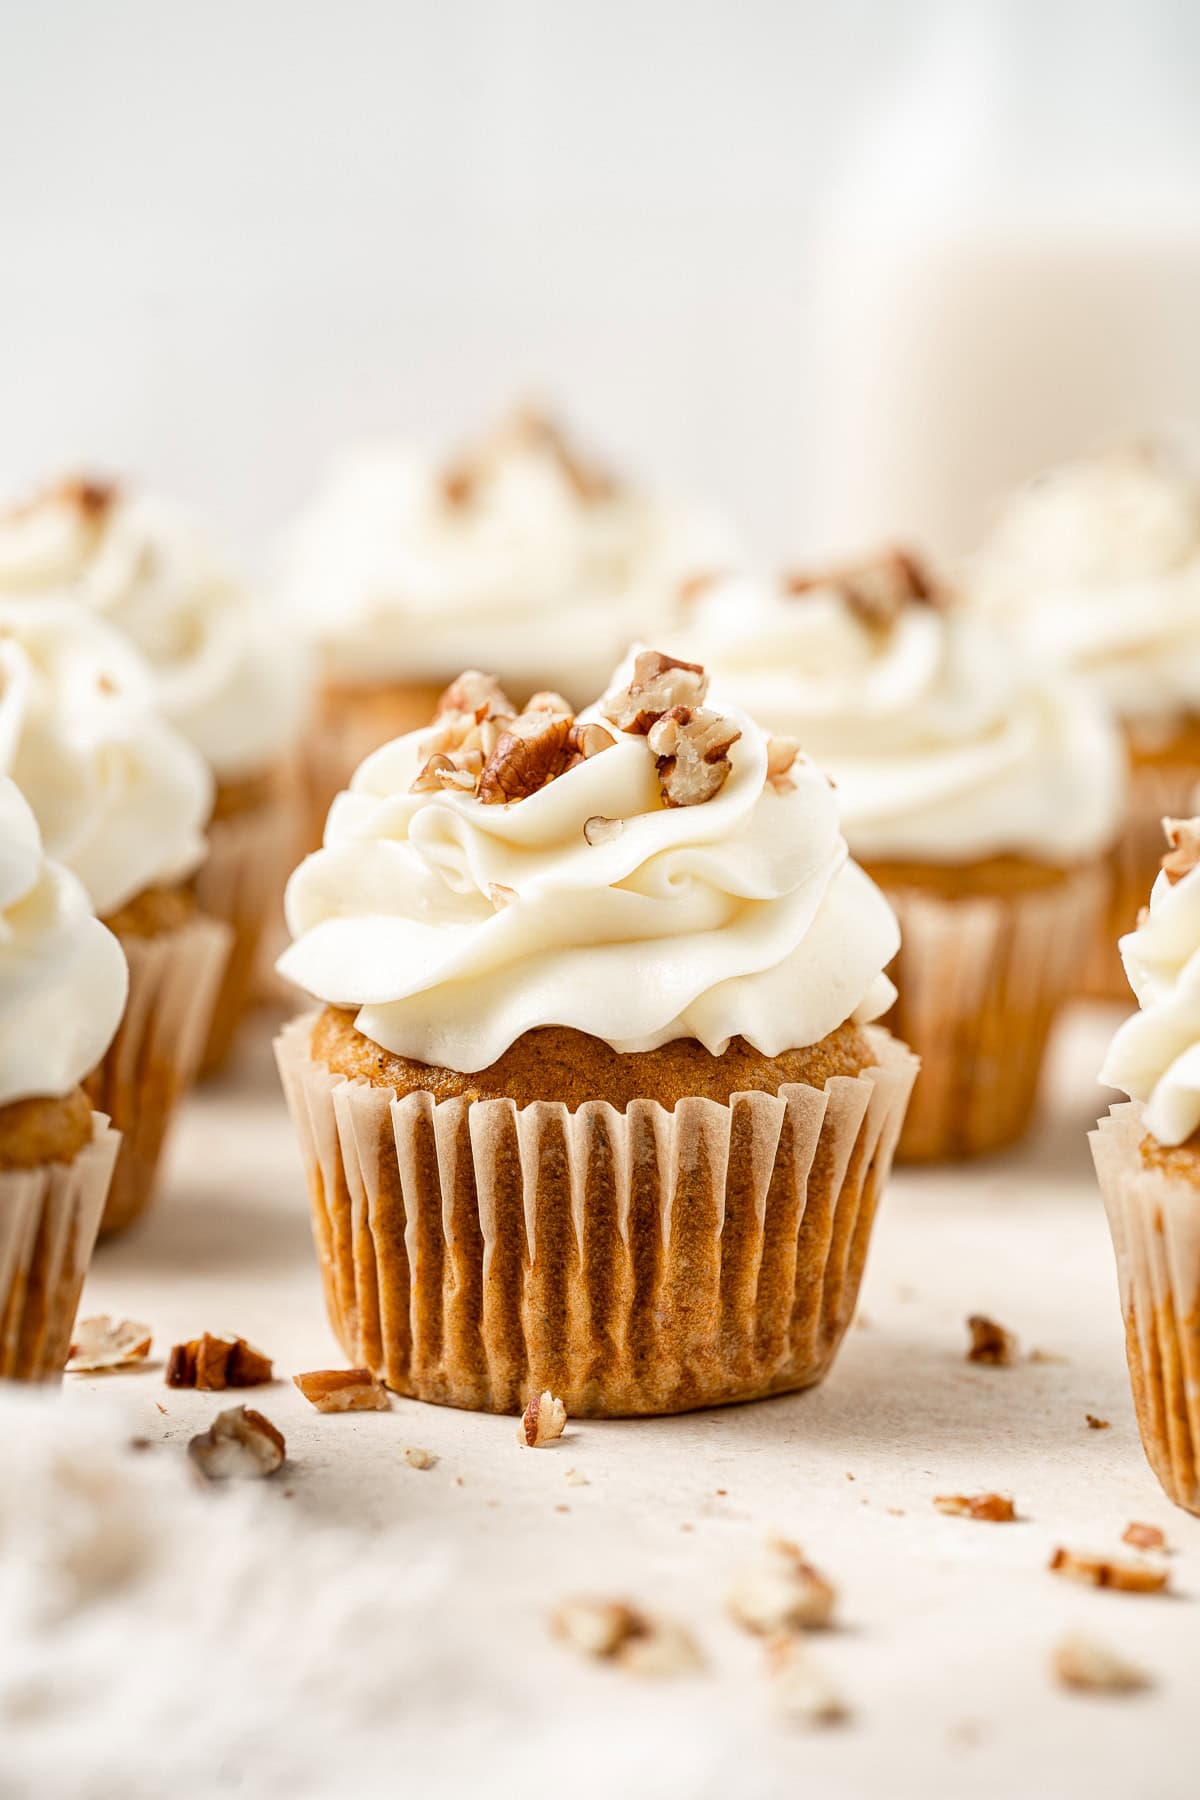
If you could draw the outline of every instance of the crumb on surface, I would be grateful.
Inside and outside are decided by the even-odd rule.
[[[990,1366],[1010,1367],[1016,1358],[1017,1338],[993,1319],[984,1314],[971,1314],[967,1320],[970,1342],[966,1357],[969,1362]]]

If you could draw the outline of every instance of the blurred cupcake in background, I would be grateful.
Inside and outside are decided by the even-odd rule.
[[[295,751],[305,687],[304,655],[285,637],[266,604],[223,565],[201,528],[185,510],[161,497],[94,481],[72,479],[0,517],[0,598],[48,595],[72,599],[115,626],[141,652],[154,674],[156,703],[169,722],[205,757],[216,782],[206,858],[193,878],[198,905],[233,928],[233,943],[210,1029],[203,1063],[212,1069],[224,1060],[251,995],[257,951],[266,921],[278,913],[284,882],[303,834]]]
[[[715,518],[615,479],[585,458],[542,416],[523,410],[451,461],[408,445],[378,445],[348,456],[292,538],[285,555],[284,588],[315,649],[319,680],[316,724],[308,742],[313,842],[317,842],[330,801],[371,749],[428,721],[440,693],[462,668],[480,666],[497,675],[520,705],[540,690],[552,690],[577,707],[594,695],[635,636],[653,633],[675,610],[681,585],[697,571],[731,565],[732,537]]]
[[[1130,1094],[1130,1102],[1113,1106],[1090,1139],[1114,1243],[1134,1403],[1145,1452],[1165,1492],[1176,1503],[1200,1514],[1200,817],[1164,821],[1169,847],[1136,930],[1121,939],[1120,952],[1140,1009],[1116,1032],[1099,1079]]]
[[[697,595],[681,646],[709,666],[716,681],[769,730],[796,741],[834,780],[849,848],[888,895],[900,918],[903,943],[891,973],[900,997],[886,1022],[919,1053],[922,1067],[899,1151],[911,1161],[955,1158],[997,1149],[1022,1135],[1033,1112],[1048,1033],[1058,1006],[1070,994],[1105,891],[1105,863],[1122,815],[1125,770],[1119,736],[1102,706],[1074,682],[1015,650],[939,585],[914,558],[895,551],[853,567],[766,583],[743,577],[712,584]]]
[[[110,1232],[132,1221],[148,1204],[166,1130],[176,1103],[191,1084],[200,1061],[229,949],[231,930],[199,909],[190,879],[205,857],[204,826],[212,810],[213,780],[204,759],[158,712],[153,672],[125,638],[99,619],[70,602],[48,599],[0,602],[0,772],[13,777],[37,818],[47,853],[80,878],[95,910],[119,940],[129,966],[129,1000],[113,1044],[84,1084],[89,1099],[122,1132],[122,1145],[101,1228]]]
[[[1122,724],[1132,766],[1128,808],[1114,856],[1111,899],[1083,973],[1084,990],[1099,997],[1124,998],[1127,991],[1115,945],[1120,934],[1131,929],[1158,865],[1161,817],[1192,814],[1200,775],[1200,475],[1181,450],[1161,444],[1126,447],[1065,464],[1033,480],[1007,503],[973,566],[969,588],[976,603],[1034,659],[1070,667],[1108,704]]]
[[[0,778],[0,1377],[33,1381],[61,1375],[67,1359],[78,1302],[106,1200],[120,1139],[103,1114],[94,1112],[81,1084],[106,1053],[121,1020],[128,990],[125,960],[116,938],[95,917],[83,885],[72,873],[45,858],[33,813],[11,780]]]

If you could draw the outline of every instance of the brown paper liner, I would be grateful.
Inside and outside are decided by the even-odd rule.
[[[200,909],[210,917],[224,921],[233,931],[230,951],[216,999],[201,1062],[201,1073],[214,1073],[227,1059],[240,1021],[257,995],[259,949],[265,935],[281,918],[282,894],[287,878],[300,856],[301,804],[297,789],[280,783],[277,797],[266,805],[211,822],[208,831],[208,856],[192,883]]]
[[[401,683],[358,685],[326,681],[317,692],[315,711],[304,742],[304,774],[308,808],[308,849],[317,848],[322,842],[327,814],[335,795],[346,787],[355,769],[371,752],[400,735],[430,725],[441,692],[456,672],[437,684]]]
[[[1116,1105],[1089,1138],[1113,1239],[1134,1404],[1145,1455],[1167,1496],[1179,1506],[1200,1514],[1200,1190],[1163,1170],[1147,1167],[1139,1149],[1146,1132],[1141,1107],[1134,1102]]]
[[[551,1389],[580,1417],[671,1413],[799,1389],[821,1380],[852,1317],[872,1226],[917,1066],[908,1049],[877,1028],[869,1033],[879,1065],[856,1077],[733,1096],[728,1105],[686,1097],[669,1113],[654,1101],[636,1101],[624,1115],[600,1101],[569,1112],[565,1105],[407,1095],[333,1074],[310,1057],[312,1014],[285,1027],[275,1044],[285,1092],[301,1140],[329,1318],[347,1356],[402,1393],[449,1406],[517,1414],[531,1393]]]
[[[1099,865],[1065,872],[1058,881],[1005,894],[950,896],[882,883],[901,924],[901,948],[889,972],[898,990],[898,1001],[883,1023],[920,1057],[921,1069],[896,1154],[903,1161],[947,1161],[992,1152],[1019,1139],[1032,1120],[1049,1031],[1060,1006],[1077,988],[1079,966],[1103,900],[1104,876]]]
[[[89,1266],[121,1138],[102,1115],[95,1114],[92,1139],[69,1164],[59,1163],[0,1172],[0,1376],[29,1382],[60,1377],[67,1361],[81,1290]]]
[[[233,933],[224,923],[198,914],[181,927],[152,937],[119,936],[129,964],[129,992],[124,1016],[105,1058],[83,1085],[94,1107],[110,1117],[123,1139],[100,1229],[103,1236],[124,1228],[143,1212],[152,1198],[159,1159],[174,1108],[195,1080]]]

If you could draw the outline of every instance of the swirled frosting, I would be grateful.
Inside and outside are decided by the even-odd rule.
[[[1140,1008],[1116,1031],[1099,1078],[1145,1104],[1145,1125],[1158,1142],[1169,1147],[1186,1141],[1200,1124],[1200,821],[1166,822],[1171,836],[1182,830],[1192,849],[1181,860],[1184,873],[1176,875],[1167,856],[1136,929],[1119,940],[1126,973]]]
[[[129,979],[124,956],[115,937],[95,917],[82,883],[66,869],[45,858],[35,817],[13,781],[0,777],[0,1105],[31,1097],[58,1097],[71,1092],[102,1058],[121,1020]]]
[[[1082,674],[1123,719],[1149,722],[1200,709],[1200,480],[1183,459],[1161,447],[1131,447],[1063,465],[1031,482],[1008,502],[974,564],[968,588],[981,609],[1021,636],[1034,658],[1064,663]]]
[[[322,1002],[357,1007],[357,1029],[389,1051],[466,1073],[489,1066],[526,1030],[550,1024],[576,1028],[628,1053],[691,1036],[719,1055],[738,1034],[767,1056],[818,1042],[845,1020],[877,1018],[895,995],[883,971],[899,946],[896,920],[879,890],[849,858],[825,776],[801,759],[778,785],[768,784],[768,739],[746,714],[715,701],[740,730],[723,787],[703,804],[666,807],[647,736],[614,729],[615,743],[512,805],[488,805],[462,791],[410,792],[425,759],[420,731],[398,739],[368,757],[331,810],[324,845],[293,874],[285,901],[294,943],[279,961],[282,974]],[[590,843],[584,826],[600,819],[607,829]],[[603,702],[580,717],[604,720]]]
[[[232,781],[261,772],[286,748],[296,731],[303,690],[302,657],[262,602],[223,567],[200,528],[185,510],[152,494],[128,494],[96,483],[69,482],[0,517],[0,597],[51,593],[74,600],[105,618],[131,640],[155,672],[158,704],[169,720],[198,748],[220,779]]]
[[[150,668],[119,633],[78,606],[64,600],[0,600],[0,773],[12,776],[33,808],[48,854],[78,875],[99,915],[109,915],[142,890],[183,880],[201,862],[205,852],[204,827],[212,807],[213,779],[200,754],[160,716],[155,703],[155,685]]]
[[[612,483],[579,464],[552,429],[539,420],[519,419],[454,470],[404,445],[376,445],[345,457],[324,494],[294,532],[285,556],[284,585],[331,678],[357,684],[399,679],[442,684],[465,666],[487,667],[521,696],[552,687],[577,705],[592,697],[633,638],[653,631],[674,611],[681,582],[700,569],[730,565],[733,543],[724,525],[705,513]]]
[[[958,605],[911,601],[884,620],[863,615],[834,579],[795,590],[741,576],[703,592],[675,649],[704,662],[720,685],[769,730],[792,736],[835,780],[844,830],[853,854],[867,861],[908,860],[953,864],[1009,853],[1063,867],[1104,849],[1116,834],[1124,789],[1123,753],[1117,733],[1096,701],[1071,680],[1020,657],[989,625]]]

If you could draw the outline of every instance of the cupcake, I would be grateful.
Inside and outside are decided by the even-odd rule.
[[[33,809],[48,854],[79,877],[95,910],[119,940],[129,966],[129,999],[113,1044],[83,1084],[93,1105],[122,1132],[122,1145],[100,1229],[113,1231],[140,1214],[151,1198],[160,1151],[174,1106],[193,1080],[208,1031],[229,947],[230,929],[200,910],[189,880],[205,855],[204,825],[212,809],[213,780],[201,756],[158,714],[151,670],[118,632],[70,602],[48,599],[0,601],[0,772],[13,777]]]
[[[58,1377],[66,1364],[79,1297],[94,1245],[118,1149],[119,1135],[90,1103],[80,1084],[105,1054],[118,1027],[126,1000],[127,972],[118,940],[97,921],[80,880],[45,857],[33,813],[11,780],[0,779],[0,1377],[33,1380]]]
[[[120,630],[140,651],[153,671],[157,704],[169,722],[200,752],[215,776],[215,795],[208,830],[208,853],[192,880],[199,907],[232,926],[233,941],[204,1052],[207,1068],[223,1062],[252,993],[259,943],[266,923],[278,914],[282,890],[303,832],[294,754],[303,684],[303,663],[262,604],[224,566],[187,512],[152,494],[127,493],[108,484],[75,479],[0,517],[0,598],[51,594],[76,600]]]
[[[1101,1071],[1102,1081],[1129,1094],[1130,1102],[1113,1106],[1090,1140],[1114,1243],[1134,1403],[1146,1455],[1166,1494],[1177,1504],[1200,1515],[1200,818],[1164,821],[1170,846],[1136,929],[1121,940],[1120,952],[1140,1008],[1116,1033]]]
[[[669,1413],[801,1388],[822,1378],[852,1315],[874,1216],[916,1068],[909,1050],[873,1023],[893,997],[883,970],[897,949],[897,923],[882,895],[848,856],[826,778],[732,706],[708,707],[704,670],[645,651],[616,675],[614,692],[577,717],[552,695],[519,712],[493,679],[466,674],[443,695],[434,724],[377,749],[334,803],[323,848],[300,865],[286,893],[292,942],[280,971],[322,1004],[282,1032],[277,1055],[302,1145],[329,1314],[346,1354],[401,1392],[446,1405],[511,1412],[546,1388],[584,1415]]]
[[[899,1153],[910,1160],[941,1160],[992,1151],[1020,1137],[1033,1112],[1048,1033],[1059,1004],[1070,994],[1105,891],[1105,863],[1121,815],[1123,774],[1120,739],[1100,705],[1066,678],[1016,655],[996,633],[945,593],[912,557],[893,552],[853,568],[766,584],[745,578],[714,584],[698,596],[684,641],[712,669],[713,677],[769,730],[797,740],[834,780],[849,848],[884,890],[900,917],[903,944],[891,973],[900,997],[887,1022],[921,1056],[922,1072],[907,1116]]]
[[[977,603],[1006,629],[1016,633],[1038,663],[1056,661],[1075,670],[1119,718],[1132,764],[1127,809],[1112,861],[1112,891],[1083,972],[1083,990],[1097,997],[1124,999],[1127,991],[1115,945],[1120,934],[1129,931],[1158,868],[1161,817],[1191,813],[1200,776],[1200,480],[1180,455],[1162,447],[1139,446],[1077,461],[1045,474],[1017,494],[1002,512],[975,565],[971,584]]]
[[[522,704],[538,690],[553,689],[577,707],[594,696],[634,636],[653,630],[674,608],[681,582],[696,571],[729,562],[731,541],[717,521],[616,481],[580,456],[545,419],[525,411],[450,462],[406,446],[376,446],[349,457],[295,534],[286,561],[285,586],[312,642],[319,673],[317,721],[307,744],[313,808],[312,841],[318,843],[329,802],[364,756],[383,742],[425,724],[443,689],[462,667],[481,660]]]

